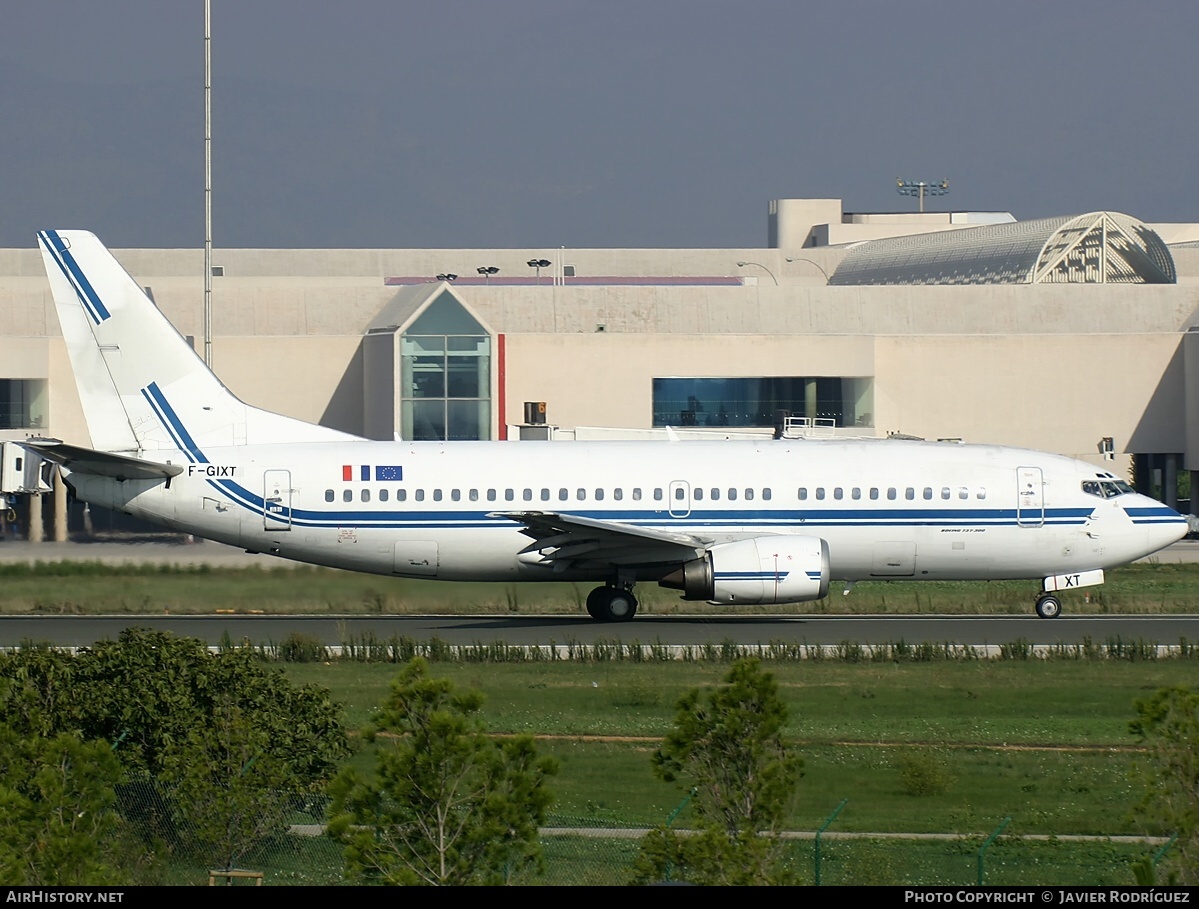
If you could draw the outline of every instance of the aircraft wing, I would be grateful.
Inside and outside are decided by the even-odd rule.
[[[184,468],[179,465],[158,463],[120,454],[99,451],[67,444],[58,439],[19,439],[18,445],[36,453],[46,460],[54,462],[75,472],[114,478],[118,480],[137,479],[166,479],[182,473]]]
[[[521,555],[540,553],[543,561],[559,569],[617,565],[629,567],[674,564],[696,558],[707,548],[708,543],[699,537],[615,522],[553,512],[496,512],[493,516],[506,518],[522,525],[521,532],[533,541],[521,551]]]

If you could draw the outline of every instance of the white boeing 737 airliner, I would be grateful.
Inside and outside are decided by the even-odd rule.
[[[77,498],[136,516],[165,527],[288,559],[379,574],[452,580],[597,582],[586,606],[596,620],[628,621],[637,611],[633,585],[642,580],[682,591],[684,599],[738,605],[793,603],[825,597],[831,580],[1039,579],[1036,612],[1050,618],[1062,609],[1057,591],[1103,583],[1103,570],[1149,554],[1183,537],[1188,525],[1179,513],[1136,492],[1110,472],[1068,457],[997,446],[899,440],[535,443],[371,441],[248,406],[227,390],[96,237],[85,231],[44,231],[38,237],[89,430],[91,448],[47,438],[22,443],[60,466]]]

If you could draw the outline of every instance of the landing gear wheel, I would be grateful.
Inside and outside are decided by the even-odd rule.
[[[631,591],[621,587],[604,586],[594,589],[587,597],[587,608],[590,615],[599,621],[612,622],[622,622],[631,620],[636,614],[637,600]]]
[[[1047,619],[1055,618],[1059,616],[1062,608],[1060,600],[1056,597],[1052,595],[1042,595],[1037,598],[1035,606],[1036,613],[1040,618]]]
[[[602,600],[608,588],[604,587],[598,587],[590,591],[586,599],[586,609],[588,613],[592,618],[597,619],[601,618],[600,612]]]

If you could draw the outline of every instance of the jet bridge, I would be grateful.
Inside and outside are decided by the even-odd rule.
[[[41,527],[41,496],[54,491],[54,478],[56,474],[56,466],[39,455],[24,448],[19,443],[12,441],[0,442],[0,537],[7,533],[8,525],[16,521],[17,496],[30,496],[30,527]]]
[[[20,494],[31,495],[42,495],[53,491],[52,481],[54,465],[37,454],[26,449],[15,441],[0,442],[0,496],[8,496]]]

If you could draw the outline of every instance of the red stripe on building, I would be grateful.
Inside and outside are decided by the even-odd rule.
[[[498,439],[507,441],[506,404],[506,336],[502,333],[497,335],[497,403],[498,425]]]

